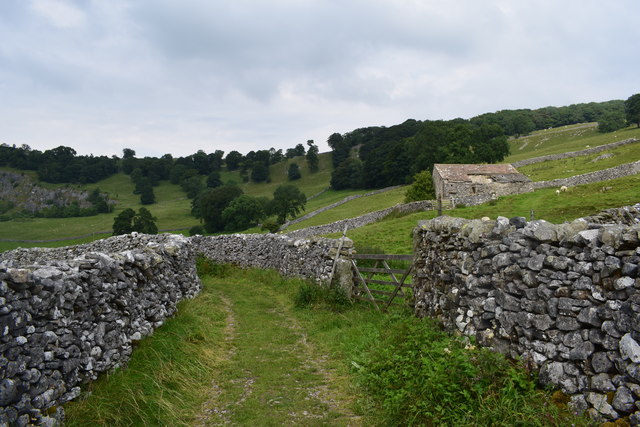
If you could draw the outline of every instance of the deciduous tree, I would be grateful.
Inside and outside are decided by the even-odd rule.
[[[274,196],[271,206],[271,212],[277,216],[280,223],[284,223],[287,217],[293,217],[303,210],[306,203],[306,196],[296,186],[289,184],[278,186],[273,194]]]
[[[628,98],[625,102],[625,110],[626,118],[629,123],[635,123],[639,129],[640,127],[640,94],[635,94]]]

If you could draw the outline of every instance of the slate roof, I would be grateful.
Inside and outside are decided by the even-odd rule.
[[[435,164],[434,168],[444,180],[451,182],[472,182],[470,175],[479,175],[490,176],[495,182],[525,182],[530,180],[526,176],[520,173],[510,164]]]

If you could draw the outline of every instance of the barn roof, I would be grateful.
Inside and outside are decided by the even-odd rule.
[[[494,181],[501,182],[517,182],[530,181],[527,177],[520,173],[510,164],[435,164],[434,169],[443,179],[452,182],[467,182],[472,181],[469,175],[482,175],[492,177]]]

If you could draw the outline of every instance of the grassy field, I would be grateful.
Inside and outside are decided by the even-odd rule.
[[[353,200],[347,202],[334,208],[321,213],[309,219],[293,225],[288,230],[294,230],[307,227],[331,223],[342,219],[354,217],[389,207],[399,203],[403,203],[406,187],[402,187],[397,189],[392,190],[370,196],[363,197]]]
[[[526,175],[534,181],[541,181],[569,177],[596,171],[613,167],[623,164],[640,160],[640,141],[635,143],[594,154],[558,160],[542,162],[518,168],[519,171]],[[610,155],[611,157],[595,160],[604,155]]]
[[[446,215],[472,219],[486,216],[493,219],[499,216],[508,217],[521,216],[529,219],[533,209],[535,219],[543,219],[555,223],[560,223],[599,212],[606,209],[629,205],[640,202],[640,175],[607,181],[606,185],[612,187],[611,191],[601,192],[602,183],[590,184],[571,188],[568,192],[556,196],[555,189],[544,189],[531,193],[502,197],[496,201],[482,205],[459,208],[442,212]],[[412,233],[418,221],[435,218],[436,211],[414,213],[398,217],[393,215],[381,221],[356,229],[351,230],[346,234],[359,246],[374,247],[391,254],[408,254],[413,252],[412,241]],[[340,237],[338,232],[327,237]]]
[[[556,128],[535,132],[530,135],[516,139],[510,141],[510,155],[504,159],[504,163],[511,163],[528,158],[573,151],[577,151],[610,143],[630,138],[640,138],[640,129],[633,127],[626,128],[610,133],[599,133],[595,127],[582,127],[585,125],[573,125],[560,128]]]

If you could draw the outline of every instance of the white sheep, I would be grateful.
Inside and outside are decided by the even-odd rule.
[[[566,192],[568,189],[568,187],[566,186],[561,186],[560,188],[560,192]]]
[[[560,196],[558,195],[560,195],[560,190],[556,190],[556,195]]]

